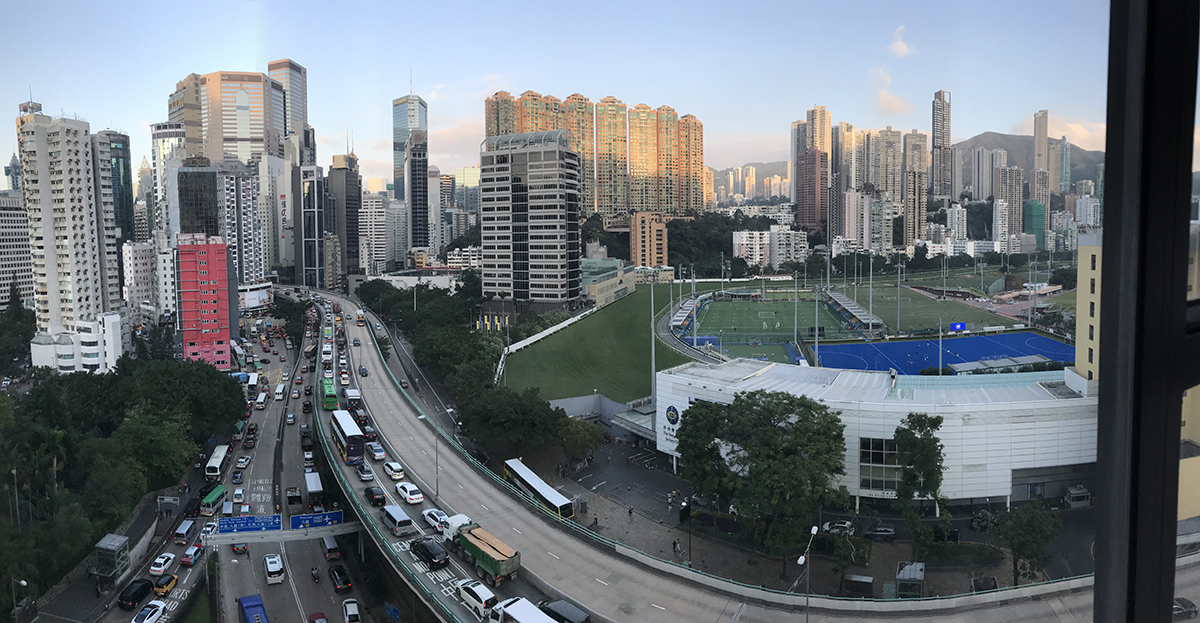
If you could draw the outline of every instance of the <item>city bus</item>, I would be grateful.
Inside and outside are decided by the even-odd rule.
[[[319,474],[314,472],[305,473],[305,482],[308,506],[311,513],[321,513],[325,512],[324,501],[324,493],[322,483]]]
[[[247,384],[250,389],[256,391],[259,381],[259,373],[249,373],[248,380]]]
[[[314,343],[306,347],[304,354],[305,359],[315,359],[317,352],[317,345]]]
[[[559,492],[547,484],[538,476],[518,459],[509,459],[504,464],[504,475],[505,479],[526,494],[538,501],[550,511],[562,519],[567,519],[573,516],[573,503]]]
[[[337,392],[333,379],[322,379],[322,407],[327,410],[335,410],[339,408],[339,404]]]
[[[217,481],[221,479],[232,458],[232,453],[229,445],[217,445],[213,452],[205,467],[205,476],[207,481]]]
[[[355,311],[356,317],[356,325],[361,327],[365,325],[365,314],[364,310],[360,309]]]
[[[268,619],[261,596],[258,594],[253,595],[244,596],[237,599],[241,615],[241,619],[242,623],[268,623]]]
[[[200,510],[200,514],[206,516],[212,516],[219,512],[226,500],[227,495],[227,491],[224,485],[219,484],[201,501]]]
[[[331,342],[333,339],[333,335],[334,335],[332,326],[325,326],[323,330],[323,335],[326,342]]]
[[[365,442],[363,434],[348,411],[336,410],[332,412],[330,421],[333,432],[333,438],[344,462],[348,465],[356,465],[364,462],[363,458]]]

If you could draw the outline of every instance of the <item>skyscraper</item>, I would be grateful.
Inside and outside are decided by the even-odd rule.
[[[259,178],[251,167],[235,162],[209,162],[205,157],[187,158],[178,169],[176,184],[178,198],[169,197],[168,202],[178,205],[179,227],[175,234],[201,234],[211,237],[220,237],[227,248],[228,261],[237,284],[254,284],[265,280],[269,269],[264,228],[259,216]]]
[[[947,232],[953,240],[963,241],[968,239],[967,232],[967,210],[958,203],[954,203],[947,209]]]
[[[964,189],[963,179],[964,155],[962,149],[958,147],[951,147],[951,161],[952,165],[951,172],[951,197],[954,202],[960,199]]]
[[[500,91],[485,100],[485,136],[491,136],[518,133],[519,124],[516,100],[506,91]]]
[[[1000,211],[999,202],[1003,202],[1007,213],[1003,221],[1006,225],[1008,231],[1003,233],[1009,236],[1021,233],[1023,218],[1023,197],[1024,177],[1023,170],[1017,166],[1009,167],[1005,166],[993,168],[992,193],[994,197],[994,211]],[[1007,240],[1000,237],[1002,232],[996,232],[997,240]]]
[[[570,148],[570,140],[565,129],[556,131],[488,137],[481,147],[481,195],[487,200],[483,205],[484,231],[484,262],[495,267],[483,276],[483,296],[497,295],[516,301],[526,301],[538,312],[565,306],[580,297],[580,258],[579,157]],[[525,179],[531,169],[530,157],[535,154],[541,159],[539,172],[557,181],[560,192],[543,194],[521,193],[516,185],[495,179]],[[527,222],[534,213],[539,216],[544,228],[535,238],[526,230],[512,225]]]
[[[361,181],[357,156],[352,153],[347,155],[334,155],[327,179],[330,194],[334,200],[335,223],[336,233],[340,242],[340,265],[347,275],[360,273],[359,252],[359,215],[362,199]]]
[[[297,196],[291,202],[291,208],[294,214],[295,231],[293,236],[295,265],[295,282],[307,288],[322,288],[326,282],[325,269],[325,213],[333,199],[327,190],[322,168],[318,166],[298,167],[299,179],[296,192]]]
[[[815,106],[806,112],[806,129],[805,148],[810,149],[816,149],[824,152],[828,155],[832,153],[831,116],[824,106]]]
[[[792,121],[788,153],[789,157],[791,185],[789,191],[789,197],[795,202],[798,196],[797,182],[798,178],[799,157],[807,148],[807,122],[803,120]],[[730,183],[730,193],[734,192]]]
[[[1064,134],[1060,140],[1060,157],[1059,172],[1060,176],[1059,183],[1059,191],[1064,193],[1069,192],[1072,183],[1071,174],[1071,145]]]
[[[146,198],[148,196],[153,196],[153,170],[146,155],[144,155],[137,171],[134,193],[134,197],[135,201]]]
[[[629,142],[627,106],[611,95],[599,101],[596,106],[596,146],[597,210],[602,214],[606,226],[620,222],[626,218],[629,210]]]
[[[456,169],[455,174],[456,202],[460,208],[472,214],[478,214],[480,206],[479,188],[480,176],[480,169],[477,165],[469,167],[460,167]]]
[[[405,199],[406,185],[405,174],[407,167],[405,163],[405,155],[410,134],[415,131],[421,131],[427,142],[428,122],[428,106],[424,100],[418,96],[409,95],[394,100],[392,113],[393,129],[393,165],[394,191],[397,199]]]
[[[1054,193],[1060,193],[1060,188],[1061,174],[1060,170],[1061,164],[1061,144],[1056,140],[1050,140],[1048,144],[1048,170],[1049,182],[1048,191]]]
[[[570,130],[571,149],[581,156],[581,205],[586,217],[596,211],[596,162],[595,139],[595,107],[589,99],[581,94],[575,93],[565,99],[562,117],[563,123],[562,129]]]
[[[27,101],[19,107],[22,114],[16,121],[22,180],[21,193],[28,219],[34,306],[38,333],[54,336],[64,333],[77,333],[106,312],[121,310],[121,295],[118,278],[118,256],[112,200],[99,200],[106,192],[101,189],[111,183],[110,175],[103,170],[99,179],[94,164],[95,155],[88,122],[63,117],[57,119],[41,114],[41,104]],[[69,231],[59,223],[71,223]],[[34,365],[56,365],[52,361]],[[69,371],[77,370],[73,361]]]
[[[664,105],[655,110],[656,128],[655,136],[656,140],[655,152],[657,161],[656,170],[656,210],[671,215],[681,214],[681,191],[680,168],[682,157],[679,138],[680,128],[679,116],[673,108]]]
[[[428,175],[429,169],[427,135],[426,130],[413,130],[406,136],[404,158],[405,168],[400,179],[405,185],[403,192],[408,210],[408,247],[410,251],[415,248],[428,248],[437,243],[434,237],[437,221],[430,218],[430,193]],[[402,191],[397,189],[398,195]]]
[[[983,148],[975,148],[972,154],[972,196],[979,201],[983,201],[994,195],[992,184],[994,169],[1007,166],[1007,152],[1002,149],[990,150]]]
[[[953,164],[951,125],[951,95],[949,91],[940,90],[934,93],[932,116],[932,151],[931,194],[936,197],[956,197],[952,188]]]
[[[903,155],[902,144],[902,133],[898,130],[892,130],[891,126],[877,132],[879,139],[878,154],[878,173],[877,190],[886,193],[893,202],[901,200],[903,183],[902,170]]]
[[[179,154],[179,158],[202,155],[204,147],[204,131],[202,123],[200,84],[201,76],[193,73],[177,83],[175,91],[168,98],[168,122],[179,123],[178,129],[182,131],[184,136],[183,145],[184,151]]]
[[[1043,206],[1049,206],[1051,176],[1049,172],[1045,170],[1035,170],[1030,179],[1030,196],[1033,201],[1036,201]],[[1046,211],[1046,225],[1049,226],[1048,215],[1048,211]]]
[[[255,166],[265,155],[282,156],[282,141],[285,135],[286,94],[282,85],[266,74],[254,72],[220,72],[201,75],[191,74],[177,85],[177,91],[170,96],[168,103],[169,121],[183,123],[188,155],[205,155],[211,162],[236,161]]]
[[[168,174],[168,162],[185,158],[188,154],[187,132],[185,123],[176,120],[151,125],[151,177],[153,186],[147,204],[149,230],[178,231],[179,224],[177,211],[172,215],[167,197],[172,192],[178,180]]]
[[[813,149],[806,151],[799,156],[799,163],[797,173],[796,223],[809,230],[824,229],[826,225],[829,200],[829,160],[827,152]]]
[[[28,217],[24,208],[19,191],[13,190],[0,191],[0,288],[5,293],[0,298],[0,310],[6,309],[9,301],[8,293],[14,282],[17,288],[19,302],[33,301],[33,282],[30,246],[31,241]]]
[[[302,135],[308,126],[307,109],[307,69],[290,59],[282,59],[268,63],[268,75],[282,86],[285,96],[283,118],[283,137],[292,134]],[[304,161],[303,165],[312,164]]]
[[[389,257],[389,244],[387,226],[386,205],[388,200],[383,194],[373,193],[364,193],[361,198],[361,207],[358,232],[359,260],[364,274],[371,276],[381,275],[387,268]]]
[[[679,169],[681,192],[681,211],[686,212],[701,212],[707,209],[712,193],[712,171],[704,166],[704,153],[703,124],[693,115],[688,114],[679,119],[679,151],[681,160]]]
[[[857,189],[856,181],[860,176],[857,170],[858,162],[857,140],[859,135],[854,125],[843,121],[833,128],[831,162],[831,171],[838,175],[839,185],[838,193],[843,193],[848,190]]]
[[[1034,114],[1034,147],[1033,170],[1049,170],[1048,157],[1048,110],[1040,110]]]
[[[915,129],[903,136],[904,148],[904,182],[902,190],[902,208],[905,219],[903,244],[908,245],[914,240],[923,237],[927,201],[928,181],[928,136]]]
[[[97,156],[93,163],[96,179],[102,179],[106,172],[111,178],[111,193],[104,193],[102,186],[101,201],[104,194],[111,194],[116,229],[116,244],[118,249],[125,242],[133,239],[134,233],[133,213],[134,205],[133,176],[129,135],[111,130],[103,130],[93,134],[91,138],[92,144]]]
[[[657,112],[644,104],[639,104],[628,111],[629,119],[629,209],[631,213],[647,211],[657,211],[657,190],[656,185],[658,160],[656,135],[657,129]]]
[[[853,183],[854,189],[862,189],[867,183],[878,189],[879,179],[879,136],[877,131],[864,130],[857,133],[855,151],[856,169]]]

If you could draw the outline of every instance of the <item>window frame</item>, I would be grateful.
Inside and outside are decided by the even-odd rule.
[[[1099,499],[1093,612],[1095,621],[1170,621],[1175,579],[1180,427],[1183,390],[1200,383],[1200,305],[1186,302],[1187,240],[1195,111],[1198,48],[1200,44],[1200,3],[1195,0],[1112,0],[1110,14],[1106,155],[1106,191],[1103,272],[1105,282],[1101,295],[1101,347],[1097,476]]]

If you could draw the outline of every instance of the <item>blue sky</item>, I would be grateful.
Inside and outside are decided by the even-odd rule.
[[[230,0],[215,2],[0,2],[0,21],[9,26],[0,40],[0,100],[14,120],[30,91],[48,114],[86,117],[93,129],[116,128],[130,133],[136,163],[149,153],[149,124],[167,119],[166,99],[186,74],[228,70],[265,72],[268,61],[288,57],[309,68],[309,122],[317,131],[319,164],[327,167],[333,155],[343,153],[350,132],[366,177],[384,177],[390,170],[391,100],[409,92],[409,69],[414,92],[429,101],[431,161],[445,172],[476,163],[483,134],[483,99],[498,90],[535,91],[563,98],[578,91],[594,101],[611,94],[629,104],[670,105],[680,114],[695,114],[705,125],[705,163],[718,169],[756,161],[784,160],[790,123],[815,104],[826,105],[834,119],[866,128],[930,129],[932,92],[945,88],[953,93],[952,131],[957,141],[985,131],[1032,134],[1032,113],[1043,108],[1050,110],[1050,131],[1088,149],[1104,148],[1108,2],[920,2],[916,3],[686,2],[611,3],[575,2],[271,2]],[[6,163],[15,146],[15,131],[0,133],[0,160]]]

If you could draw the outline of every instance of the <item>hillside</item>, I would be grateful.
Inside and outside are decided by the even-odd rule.
[[[974,149],[981,147],[988,149],[1006,149],[1009,166],[1018,166],[1028,172],[1032,167],[1033,137],[1025,135],[1012,135],[993,132],[986,132],[955,144],[963,151],[964,167],[963,176],[964,184],[970,184],[970,160]],[[1071,180],[1096,179],[1096,165],[1104,163],[1104,153],[1100,151],[1088,151],[1071,144]]]

